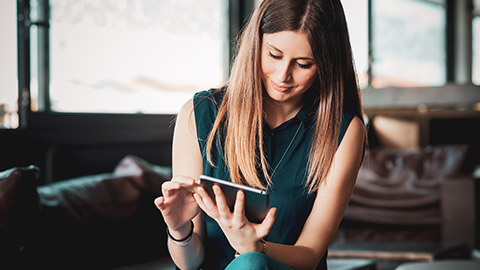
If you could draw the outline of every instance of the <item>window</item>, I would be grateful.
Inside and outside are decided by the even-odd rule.
[[[472,55],[473,53],[472,62],[472,82],[477,85],[480,85],[480,0],[474,0],[474,15],[472,25]]]
[[[411,0],[374,0],[373,5],[373,28],[373,58],[372,71],[373,75],[372,86],[376,88],[388,86],[413,87],[420,86],[440,86],[446,84],[446,16],[445,3],[441,1]]]
[[[342,0],[342,5],[343,5],[347,22],[354,61],[355,66],[358,77],[360,87],[364,88],[368,86],[368,15],[367,6],[368,8],[367,0]]]
[[[18,107],[17,103],[18,97],[17,60],[16,6],[16,1],[0,1],[0,33],[2,40],[0,43],[0,97],[0,129],[9,128],[18,128]]]
[[[143,0],[139,1],[119,0],[50,0],[49,48],[42,52],[41,33],[32,32],[32,74],[31,87],[33,108],[38,108],[38,102],[41,98],[43,89],[48,89],[50,110],[58,112],[152,113],[171,114],[177,113],[183,103],[197,91],[219,86],[224,82],[228,73],[228,2],[224,0],[189,1],[185,0]],[[40,59],[43,54],[48,54],[50,62],[46,73],[36,63],[36,58]],[[31,4],[33,17],[41,9],[41,5]],[[43,80],[41,74],[48,74],[49,80]]]
[[[32,21],[47,22],[30,25],[31,106],[32,111],[175,114],[183,103],[196,91],[222,85],[227,78],[229,61],[229,29],[232,3],[244,3],[231,0],[207,0],[203,1],[173,0],[29,0]],[[446,0],[341,0],[345,10],[351,41],[356,70],[361,88],[441,86],[447,82],[447,76],[454,67],[447,67],[447,60],[453,60],[446,40],[447,32]],[[476,84],[480,84],[479,43],[479,0],[473,0],[477,5],[474,21],[472,79]],[[18,90],[13,89],[13,105],[3,106],[15,111]],[[247,1],[259,4],[261,0]],[[2,21],[9,18],[2,16]]]
[[[446,5],[444,0],[342,0],[347,20],[356,70],[361,88],[371,87],[380,88],[391,86],[402,87],[433,86],[440,86],[446,83]]]

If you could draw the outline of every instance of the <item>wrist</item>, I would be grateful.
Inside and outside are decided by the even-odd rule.
[[[259,252],[265,254],[266,254],[266,241],[263,239],[259,239],[257,246],[258,247],[257,252]]]
[[[193,232],[193,223],[194,222],[190,221],[179,227],[174,229],[170,228],[167,225],[167,232],[168,236],[174,240],[180,240],[188,238]]]
[[[256,242],[255,247],[252,251],[257,252],[264,254],[266,254],[266,241],[264,239],[260,239]],[[242,254],[237,251],[236,250],[235,257],[241,256],[240,255]]]

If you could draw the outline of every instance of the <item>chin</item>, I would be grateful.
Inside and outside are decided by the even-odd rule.
[[[288,101],[291,97],[291,95],[289,93],[285,93],[279,92],[275,90],[267,90],[267,94],[269,98],[270,99],[277,102],[283,102]]]

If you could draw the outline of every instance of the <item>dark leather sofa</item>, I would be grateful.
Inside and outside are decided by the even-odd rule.
[[[161,194],[161,182],[170,179],[171,172],[170,168],[155,166],[135,156],[127,156],[118,164],[113,172],[71,179],[37,187],[39,168],[35,166],[15,168],[0,173],[0,269],[115,269],[123,267],[130,269],[148,269],[141,266],[152,261],[159,269],[171,268],[166,246],[165,226],[161,215],[153,203],[154,198]]]

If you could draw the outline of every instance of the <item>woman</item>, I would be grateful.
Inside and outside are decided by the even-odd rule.
[[[255,11],[242,34],[229,81],[221,88],[200,92],[184,105],[178,116],[173,141],[173,179],[162,186],[163,196],[156,199],[155,204],[160,210],[168,227],[168,247],[174,263],[181,269],[233,269],[247,264],[249,268],[303,269],[326,268],[326,252],[347,206],[363,156],[365,144],[365,129],[363,124],[360,98],[352,61],[351,49],[343,9],[339,0],[264,0]],[[203,174],[269,190],[271,207],[261,224],[250,223],[243,212],[244,193],[238,192],[233,212],[227,207],[221,188],[214,188],[216,204],[198,184],[198,177]]]

